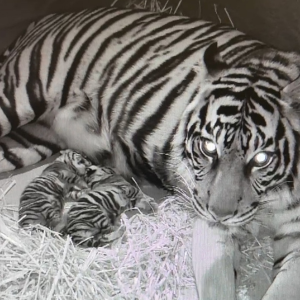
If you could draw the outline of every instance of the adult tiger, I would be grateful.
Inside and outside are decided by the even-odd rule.
[[[2,158],[0,168],[2,172],[22,167],[43,159],[62,148],[71,148],[83,152],[96,162],[109,158],[119,172],[125,175],[132,173],[152,183],[169,189],[180,184],[183,177],[192,191],[195,210],[205,219],[231,227],[244,224],[253,219],[265,194],[286,186],[291,193],[290,206],[284,206],[283,210],[291,209],[298,216],[299,176],[299,128],[297,80],[300,74],[300,58],[298,54],[278,51],[248,37],[230,27],[180,16],[168,16],[147,12],[113,8],[86,10],[77,13],[50,15],[32,25],[2,56],[0,99],[0,123]],[[287,221],[291,226],[284,233],[277,236],[276,243],[288,241],[294,246],[275,257],[282,263],[289,254],[298,252],[298,218]],[[294,289],[299,288],[293,277]]]

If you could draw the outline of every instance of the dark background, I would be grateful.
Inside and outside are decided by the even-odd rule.
[[[248,33],[253,37],[283,50],[300,50],[300,36],[299,32],[300,18],[300,0],[182,0],[178,10],[183,14],[208,20],[219,22],[215,9],[223,23],[231,23],[225,11],[227,11],[235,27],[239,30]],[[0,0],[0,52],[2,52],[8,45],[31,21],[49,13],[55,12],[72,11],[79,10],[84,8],[111,5],[113,0]],[[125,6],[129,0],[118,0],[116,6]],[[169,0],[169,6],[176,7],[180,0]],[[142,0],[136,0],[135,2],[142,2]],[[165,0],[160,1],[163,5]]]

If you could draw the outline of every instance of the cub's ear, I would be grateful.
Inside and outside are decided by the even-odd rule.
[[[203,60],[208,72],[211,76],[215,76],[223,70],[229,67],[228,66],[227,64],[222,58],[218,48],[217,42],[214,42],[208,46],[205,50]]]

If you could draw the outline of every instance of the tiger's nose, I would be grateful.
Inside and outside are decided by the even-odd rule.
[[[230,209],[222,208],[213,206],[209,206],[208,209],[208,211],[213,218],[214,220],[219,221],[223,221],[229,219],[235,215],[235,211],[234,211]]]

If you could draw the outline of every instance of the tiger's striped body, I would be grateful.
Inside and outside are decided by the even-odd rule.
[[[229,27],[179,16],[168,16],[145,12],[109,8],[61,15],[50,15],[32,25],[1,59],[0,80],[0,124],[2,156],[0,167],[2,172],[25,166],[41,160],[62,148],[70,148],[81,151],[97,163],[110,162],[120,174],[129,176],[133,174],[154,184],[175,191],[177,185],[191,193],[194,207],[200,216],[209,222],[221,224],[230,230],[253,221],[271,191],[281,194],[281,187],[287,187],[291,195],[290,199],[292,211],[298,212],[299,202],[299,91],[300,59],[299,54],[279,51],[260,43]],[[288,214],[281,224],[290,224],[289,230],[275,240],[275,244],[283,240],[295,246],[293,252],[298,253],[299,221]],[[281,213],[287,210],[283,205]],[[280,253],[284,258],[288,253]],[[291,279],[296,289],[298,285]]]
[[[51,15],[39,21],[21,38],[17,42],[4,62],[0,71],[0,77],[7,88],[0,91],[1,107],[1,136],[7,135],[1,142],[5,158],[0,165],[2,172],[40,160],[54,152],[60,147],[83,151],[94,160],[112,152],[117,168],[128,174],[128,166],[123,166],[127,156],[130,168],[159,185],[163,179],[154,170],[155,168],[149,145],[153,145],[159,153],[170,146],[170,139],[183,112],[197,90],[205,75],[202,59],[204,49],[213,39],[207,35],[216,36],[225,58],[233,63],[247,53],[263,47],[259,42],[253,41],[238,32],[223,26],[176,16],[162,16],[157,14],[110,8],[64,15]],[[35,119],[35,132],[30,124],[22,127],[13,134],[6,135],[12,130],[29,122]],[[79,89],[93,100],[88,101],[83,97],[74,96],[74,92]],[[137,158],[130,154],[133,148],[146,153]],[[30,162],[26,157],[27,147],[32,148]],[[230,50],[234,50],[239,45],[242,49],[233,55]],[[233,47],[228,47],[226,39],[232,39]],[[22,95],[22,106],[18,101],[18,95]],[[80,106],[82,109],[79,116],[77,111]],[[148,126],[143,126],[146,119]],[[145,104],[148,109],[143,111]],[[80,139],[76,136],[86,137]]]
[[[153,212],[157,210],[157,205],[154,199],[144,194],[136,187],[127,182],[124,178],[114,172],[112,168],[91,166],[87,170],[86,181],[90,190],[84,193],[79,192],[78,199],[70,208],[64,221],[63,231],[71,236],[74,243],[89,247],[95,247],[102,246],[122,236],[124,230],[120,230],[120,217],[121,213],[128,209],[136,207],[146,212]]]
[[[65,201],[69,193],[70,189],[76,186],[81,189],[88,188],[84,180],[80,175],[84,175],[86,167],[90,166],[90,162],[84,158],[80,154],[70,150],[61,151],[61,155],[50,165],[43,171],[41,175],[34,179],[25,189],[22,194],[20,199],[19,218],[19,222],[20,226],[25,227],[29,225],[41,224],[41,225],[54,229],[61,221],[62,214]]]

